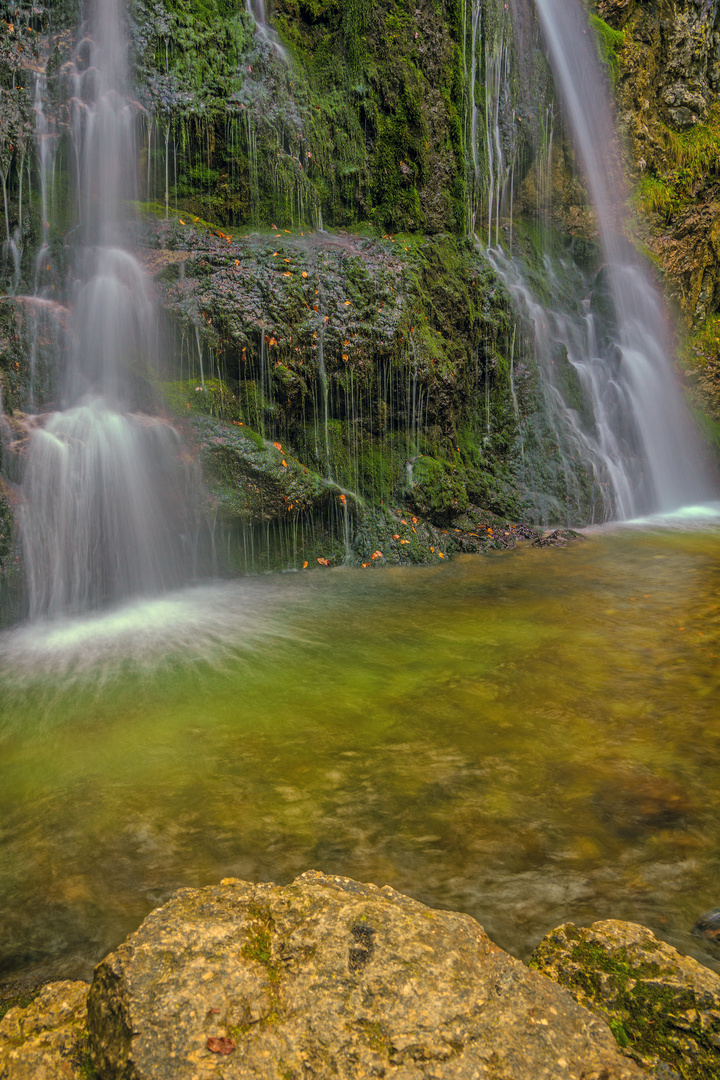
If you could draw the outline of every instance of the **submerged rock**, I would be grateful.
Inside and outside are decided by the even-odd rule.
[[[720,943],[720,908],[716,908],[700,916],[696,921],[691,930],[693,936],[700,937],[716,945]]]
[[[551,932],[536,948],[530,965],[567,987],[579,1003],[605,1017],[624,1052],[659,1078],[680,1076],[688,1080],[712,1080],[720,1075],[720,976],[658,939],[645,927],[632,923],[606,919],[584,929],[568,923]]]
[[[392,890],[310,871],[286,887],[227,879],[217,886],[181,890],[97,967],[87,1007],[93,1065],[104,1080],[181,1080],[199,1077],[268,1078],[393,1076],[398,1080],[429,1078],[533,1080],[542,1076],[629,1080],[644,1074],[619,1052],[605,1023],[578,1005],[566,991],[497,948],[476,921],[467,915],[433,910]]]

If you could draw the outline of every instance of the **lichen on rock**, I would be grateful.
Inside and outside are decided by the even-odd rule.
[[[88,983],[76,981],[63,981],[46,984],[30,1002],[12,1006],[0,1021],[0,1077],[4,1080],[90,1080],[93,1076],[88,1057],[86,1018]]]

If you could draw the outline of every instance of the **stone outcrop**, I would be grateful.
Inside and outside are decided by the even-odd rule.
[[[44,986],[32,1002],[24,1007],[18,1005],[9,1009],[0,1023],[0,1080],[80,1080],[88,1076],[86,1017],[86,1004],[89,986],[84,982],[62,981]]]
[[[277,1078],[392,1076],[397,1080],[495,1078],[509,1080],[570,1077],[586,1080],[631,1080],[644,1074],[620,1053],[606,1024],[575,1003],[566,991],[497,948],[471,916],[433,910],[392,890],[310,871],[286,887],[231,880],[200,890],[184,889],[146,919],[139,930],[98,966],[87,1004],[92,1061],[102,1080],[194,1080],[198,1077]]]
[[[720,1075],[720,976],[656,938],[649,929],[634,923],[605,920],[584,929],[568,923],[551,932],[535,950],[530,965],[567,987],[578,1002],[606,1018],[620,1045],[636,1062],[655,1071],[653,1075],[669,1079],[680,1076],[686,1080],[713,1080]]]

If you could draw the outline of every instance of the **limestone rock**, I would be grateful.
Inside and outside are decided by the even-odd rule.
[[[548,934],[536,949],[530,964],[569,989],[578,1002],[605,1016],[625,1052],[643,1066],[655,1069],[657,1076],[681,1076],[686,1080],[713,1080],[720,1075],[720,976],[656,938],[649,929],[637,924],[607,919],[582,930],[569,922]]]
[[[561,1079],[632,1080],[644,1074],[620,1053],[605,1023],[576,1004],[566,991],[497,948],[471,916],[430,909],[393,890],[308,871],[287,887],[230,880],[200,890],[184,889],[146,919],[141,928],[98,966],[87,1004],[93,1064],[104,1080],[197,1080],[201,1078],[347,1078],[392,1076],[396,1080],[481,1080]]]
[[[27,1007],[11,1007],[0,1023],[0,1080],[81,1080],[89,1075],[87,1069],[87,1034],[85,1021],[88,984],[83,982],[63,981],[47,984]]]

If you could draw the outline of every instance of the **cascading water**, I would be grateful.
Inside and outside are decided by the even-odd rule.
[[[245,6],[247,13],[255,20],[257,36],[264,42],[268,43],[277,53],[284,62],[287,62],[287,54],[280,43],[274,30],[268,25],[264,0],[245,0]]]
[[[69,159],[74,170],[77,215],[67,318],[69,329],[53,387],[59,411],[26,419],[30,439],[25,451],[20,519],[31,616],[83,611],[133,595],[157,592],[190,579],[196,571],[194,533],[197,519],[189,509],[190,476],[177,432],[160,417],[146,413],[149,386],[157,375],[158,331],[146,277],[129,250],[125,202],[134,196],[134,115],[126,90],[126,46],[119,0],[96,0],[89,14],[88,31],[65,70],[71,114]],[[48,175],[46,133],[40,124],[41,175]],[[31,306],[43,310],[42,297]]]
[[[576,454],[592,473],[595,492],[584,499],[586,515],[625,519],[649,512],[665,511],[710,496],[692,426],[670,360],[670,336],[660,299],[627,240],[627,195],[622,178],[621,157],[612,117],[608,91],[585,10],[577,0],[535,0],[556,84],[587,182],[597,224],[604,265],[594,283],[582,279],[577,267],[564,267],[545,255],[546,282],[551,299],[540,304],[523,273],[522,264],[497,246],[489,251],[490,261],[534,326],[536,358],[544,365],[543,383],[546,411],[555,430],[558,454],[569,465]],[[570,402],[559,377],[558,349],[572,368],[572,382],[580,391]],[[569,516],[583,513],[568,481],[565,500]],[[561,292],[574,291],[571,305],[558,307]],[[562,274],[567,280],[562,290],[552,286]]]

